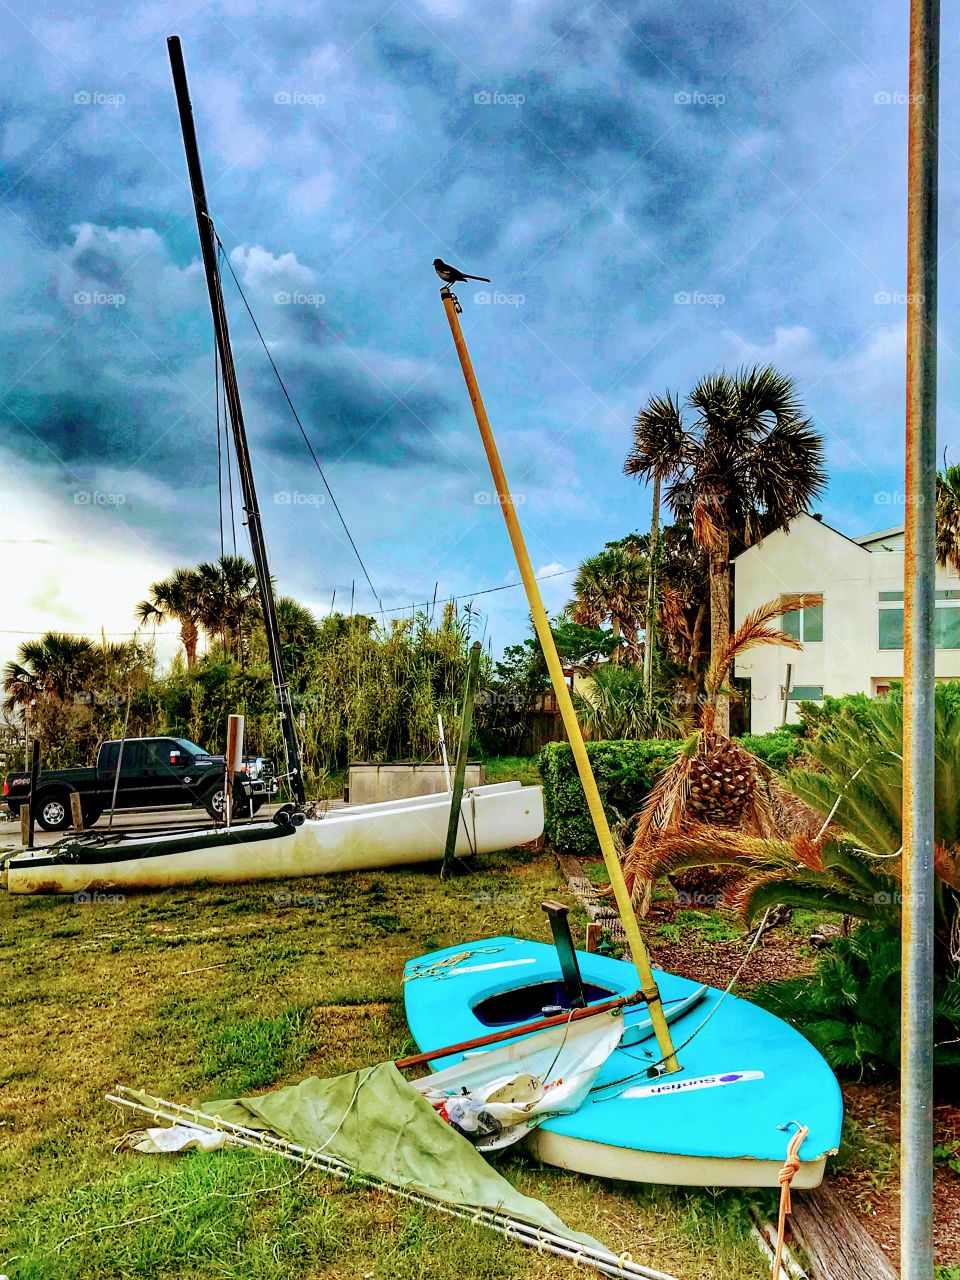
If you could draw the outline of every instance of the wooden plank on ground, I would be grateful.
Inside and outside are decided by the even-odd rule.
[[[889,1258],[869,1234],[845,1199],[828,1184],[813,1191],[794,1193],[790,1232],[792,1240],[800,1246],[808,1262],[807,1269],[811,1280],[897,1280],[897,1274]]]
[[[577,898],[591,922],[601,925],[608,937],[616,941],[626,941],[626,934],[612,899],[599,896],[597,891],[584,874],[579,860],[571,855],[557,853],[558,864],[567,885]]]

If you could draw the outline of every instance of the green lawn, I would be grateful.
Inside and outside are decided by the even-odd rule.
[[[517,780],[526,785],[539,784],[541,780],[535,757],[509,756],[485,758],[486,777],[487,783],[497,783],[506,781]]]
[[[312,1074],[334,1074],[411,1049],[403,1015],[400,977],[405,959],[434,947],[506,931],[546,938],[541,900],[564,893],[552,857],[519,853],[482,858],[474,874],[441,884],[434,869],[130,896],[124,902],[83,905],[57,899],[0,897],[0,937],[4,977],[0,996],[0,1272],[14,1280],[110,1280],[141,1276],[156,1280],[362,1280],[459,1280],[463,1277],[559,1277],[579,1274],[566,1264],[383,1195],[344,1187],[276,1159],[248,1151],[152,1158],[113,1149],[136,1120],[109,1107],[102,1097],[117,1081],[186,1103],[256,1090]],[[750,1238],[747,1194],[675,1191],[596,1181],[541,1167],[521,1153],[504,1162],[505,1173],[526,1192],[542,1197],[571,1224],[685,1280],[731,1276],[760,1280],[767,1271]],[[758,1198],[770,1210],[773,1193]]]

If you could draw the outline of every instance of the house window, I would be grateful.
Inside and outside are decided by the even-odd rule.
[[[960,597],[960,592],[952,588],[936,591],[935,622],[935,645],[937,649],[955,650],[960,648],[960,606],[956,602]],[[884,650],[902,650],[904,642],[904,611],[902,606],[903,592],[883,591],[879,593],[879,649]]]
[[[902,607],[894,608],[880,608],[879,613],[879,649],[884,650],[902,650],[903,646],[904,624],[904,612]]]
[[[944,607],[938,605],[935,609],[935,644],[937,649],[960,649],[960,608],[954,607]]]
[[[823,701],[823,687],[810,685],[794,685],[789,691],[787,696],[789,701]]]
[[[781,628],[786,634],[803,643],[823,642],[823,596],[818,596],[817,602],[801,610],[793,610],[782,615]]]

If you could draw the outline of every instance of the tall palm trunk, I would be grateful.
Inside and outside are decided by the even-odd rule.
[[[659,545],[659,516],[661,479],[659,471],[654,471],[653,482],[651,527],[648,549],[648,582],[643,666],[644,686],[648,710],[652,706],[656,623],[657,619],[657,565]]]
[[[715,542],[711,549],[709,557],[711,651],[711,661],[715,661],[728,647],[730,640],[730,586],[729,535],[725,529],[718,529]],[[722,693],[717,696],[715,717],[713,726],[719,734],[728,735],[730,719],[728,697]]]
[[[184,617],[181,622],[180,637],[185,651],[187,666],[192,669],[196,662],[199,635],[197,625],[193,619]]]

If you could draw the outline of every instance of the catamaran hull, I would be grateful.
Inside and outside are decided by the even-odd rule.
[[[240,825],[229,832],[216,830],[164,835],[95,846],[76,845],[63,851],[39,850],[13,858],[8,864],[8,891],[18,894],[72,894],[172,887],[203,881],[223,883],[290,878],[402,866],[437,860],[443,853],[450,807],[449,792],[333,811],[319,819],[308,819],[299,826],[282,828],[271,822]],[[535,840],[542,834],[544,818],[542,789],[512,782],[471,788],[464,793],[456,851],[462,857],[504,849]]]
[[[623,1037],[604,1065],[586,1102],[572,1113],[550,1117],[529,1131],[525,1141],[545,1163],[588,1175],[650,1183],[698,1186],[777,1187],[795,1121],[809,1127],[793,1186],[812,1189],[822,1181],[827,1157],[839,1148],[843,1103],[836,1079],[821,1055],[791,1026],[749,1002],[662,971],[655,971],[674,1042],[679,1048],[680,1072],[658,1074],[659,1053],[645,1007],[628,1010]],[[553,1009],[565,999],[560,963],[553,946],[506,937],[453,946],[408,962],[403,979],[407,1019],[415,1042],[425,1053],[515,1025],[520,1035],[524,1022],[541,1015],[540,1002]],[[638,983],[633,964],[595,954],[577,953],[589,1004],[633,993]],[[435,1059],[435,1070],[455,1065],[459,1054]]]

